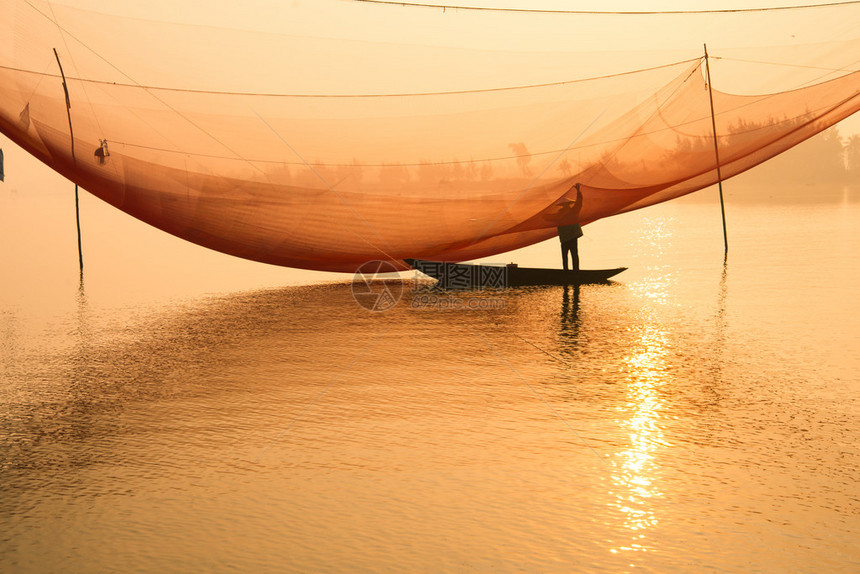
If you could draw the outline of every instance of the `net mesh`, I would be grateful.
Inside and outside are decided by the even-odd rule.
[[[286,33],[266,29],[265,21],[241,29],[110,15],[37,1],[3,0],[0,48],[0,130],[53,169],[115,207],[176,236],[225,253],[282,266],[350,272],[367,260],[387,259],[405,268],[402,258],[468,260],[508,251],[551,238],[559,225],[588,222],[676,198],[718,181],[709,93],[699,40],[687,51],[671,48],[712,34],[679,26],[680,15],[667,15],[658,24],[684,31],[671,46],[641,40],[653,35],[657,22],[632,16],[602,22],[571,20],[575,16],[502,14],[489,31],[485,15],[334,3],[315,16],[318,28],[299,18]],[[777,14],[720,14],[733,38],[767,24],[778,29],[754,46],[727,41],[710,62],[721,177],[730,178],[818,133],[860,109],[860,42],[848,22],[859,20],[856,6],[844,6]],[[584,25],[612,30],[602,42],[639,42],[635,48],[593,51],[593,33],[569,34]],[[347,21],[330,25],[338,11],[370,19],[363,36]],[[74,139],[72,144],[58,57],[66,74]],[[582,210],[570,210],[575,184],[581,183]],[[428,36],[427,26],[442,22],[441,41]],[[385,33],[371,24],[384,15]],[[803,31],[804,43],[788,40]]]

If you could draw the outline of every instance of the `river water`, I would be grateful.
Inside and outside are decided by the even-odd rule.
[[[719,206],[711,201],[679,201],[589,225],[580,247],[584,267],[629,266],[611,285],[455,293],[431,301],[406,287],[396,307],[373,313],[355,303],[349,277],[274,269],[206,252],[145,228],[85,195],[82,203],[87,271],[79,287],[69,189],[36,193],[20,188],[2,193],[5,284],[0,289],[0,568],[3,572],[674,572],[860,571],[860,402],[860,316],[860,207],[857,190],[826,188],[728,202],[730,255],[724,264]],[[499,258],[528,266],[557,265],[558,243],[550,242]]]

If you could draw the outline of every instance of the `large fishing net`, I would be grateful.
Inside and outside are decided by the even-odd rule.
[[[352,271],[367,260],[386,259],[405,267],[401,259],[468,260],[511,250],[551,238],[559,225],[595,220],[669,200],[714,184],[725,179],[749,169],[842,120],[860,108],[860,5],[698,14],[595,14],[437,9],[317,0],[310,4],[281,3],[227,14],[192,4],[170,17],[133,9],[124,16],[34,0],[0,1],[0,130],[46,164],[110,204],[171,234],[222,252],[267,263],[319,270]],[[581,183],[582,210],[569,208]],[[68,89],[68,110],[60,66]],[[702,57],[706,40],[711,58]]]

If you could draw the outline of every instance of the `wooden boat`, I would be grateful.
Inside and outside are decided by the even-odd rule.
[[[516,264],[500,265],[477,265],[460,263],[406,259],[404,261],[417,270],[439,281],[437,287],[444,289],[478,289],[549,285],[575,285],[599,283],[605,283],[612,277],[627,269],[626,267],[569,271],[558,269],[532,268],[520,267]]]

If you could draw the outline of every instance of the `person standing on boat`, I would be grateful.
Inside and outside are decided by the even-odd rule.
[[[563,261],[563,270],[568,271],[568,252],[570,255],[572,266],[572,270],[579,271],[578,238],[583,235],[582,229],[578,222],[580,211],[581,213],[583,199],[579,183],[573,185],[577,192],[575,204],[570,207],[570,217],[576,219],[577,223],[557,227],[557,229],[560,241]]]

